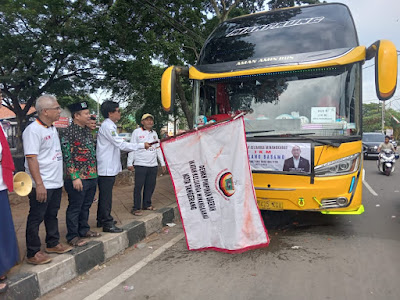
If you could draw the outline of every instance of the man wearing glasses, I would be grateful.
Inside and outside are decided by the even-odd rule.
[[[50,95],[43,95],[37,99],[35,107],[39,117],[25,129],[23,133],[23,144],[25,156],[25,170],[33,178],[33,188],[29,196],[30,209],[27,221],[26,234],[27,258],[27,262],[33,264],[42,264],[50,262],[51,258],[40,250],[41,246],[41,242],[39,236],[39,226],[44,220],[46,231],[46,252],[60,254],[70,251],[72,247],[63,245],[59,243],[59,235],[57,214],[60,206],[63,182],[63,161],[59,137],[56,129],[52,124],[60,118],[61,109],[55,97]]]
[[[101,106],[101,113],[105,119],[102,124],[99,130],[97,140],[97,158],[98,176],[99,196],[97,216],[98,227],[102,226],[104,232],[118,233],[123,231],[122,229],[116,226],[112,216],[111,217],[112,201],[112,191],[115,180],[115,176],[122,171],[121,160],[121,151],[131,152],[140,149],[148,149],[151,145],[148,143],[129,143],[124,141],[122,137],[118,136],[116,123],[120,120],[121,115],[118,103],[111,101],[104,101]]]

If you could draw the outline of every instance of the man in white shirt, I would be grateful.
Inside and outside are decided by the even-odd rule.
[[[309,173],[310,171],[310,165],[309,160],[304,158],[300,156],[301,152],[300,146],[296,145],[292,147],[292,155],[294,155],[290,158],[285,160],[284,163],[283,171],[289,171],[296,172]]]
[[[123,229],[116,227],[111,213],[112,205],[112,191],[115,180],[115,176],[122,171],[121,160],[121,151],[125,151],[128,152],[140,149],[147,149],[151,146],[147,142],[137,143],[134,144],[125,142],[122,137],[118,136],[116,123],[120,120],[121,114],[118,103],[111,101],[105,101],[101,106],[101,113],[105,119],[100,127],[97,138],[97,159],[99,196],[97,216],[98,224],[102,226],[104,232],[118,233],[123,231]]]
[[[133,131],[131,139],[131,143],[142,143],[147,142],[153,145],[148,149],[142,149],[129,153],[127,165],[129,170],[133,171],[133,167],[132,164],[134,159],[135,179],[135,184],[133,196],[134,200],[134,205],[131,213],[137,216],[142,216],[142,189],[143,191],[143,208],[146,210],[155,210],[151,202],[151,198],[155,188],[158,169],[157,157],[162,167],[162,172],[166,172],[166,167],[160,147],[159,139],[157,133],[152,129],[154,125],[154,117],[150,114],[144,114],[141,119],[142,126]]]
[[[33,188],[29,196],[30,209],[27,221],[26,234],[27,258],[27,262],[33,264],[42,264],[50,262],[51,258],[41,251],[41,242],[39,236],[39,226],[44,220],[46,231],[46,252],[60,254],[70,251],[72,247],[63,245],[59,243],[59,235],[57,214],[60,206],[63,182],[63,164],[62,155],[59,137],[56,129],[52,124],[60,118],[61,109],[55,97],[50,95],[43,95],[36,100],[36,110],[38,114],[38,118],[25,129],[23,133],[23,143],[25,158],[25,170],[33,178]]]

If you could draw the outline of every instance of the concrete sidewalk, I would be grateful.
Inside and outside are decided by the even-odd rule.
[[[157,211],[144,211],[143,217],[133,216],[130,212],[133,205],[133,175],[125,169],[117,178],[113,191],[113,201],[112,214],[119,227],[123,227],[125,231],[119,234],[102,233],[102,237],[91,239],[87,246],[76,248],[68,253],[60,255],[54,254],[49,255],[54,259],[51,263],[39,266],[28,265],[25,261],[26,252],[25,239],[26,222],[29,210],[29,198],[21,197],[14,193],[10,193],[11,208],[20,251],[21,263],[13,268],[9,273],[9,290],[4,294],[0,294],[0,299],[35,299],[55,288],[84,273],[97,265],[102,263],[153,233],[162,229],[165,224],[179,218],[173,186],[169,175],[158,176],[156,188],[151,201]],[[66,228],[65,215],[68,204],[67,194],[63,191],[61,206],[58,214],[60,237],[60,242],[66,243]],[[102,232],[102,228],[96,228],[97,202],[93,202],[90,212],[89,223],[91,230]],[[40,234],[43,251],[45,246],[45,229],[43,223],[40,228]]]

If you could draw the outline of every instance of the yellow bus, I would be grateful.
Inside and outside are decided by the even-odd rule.
[[[200,123],[217,122],[243,112],[248,146],[248,152],[259,208],[265,210],[284,210],[315,211],[332,214],[361,214],[364,210],[362,203],[363,151],[362,142],[362,66],[366,60],[375,59],[376,90],[379,100],[387,100],[394,94],[397,82],[397,52],[393,42],[381,39],[368,48],[359,45],[356,29],[349,8],[341,3],[296,7],[241,16],[221,23],[208,38],[203,46],[197,64],[189,67],[170,66],[162,76],[162,104],[165,111],[171,111],[174,105],[176,76],[188,76],[192,83],[195,127]]]

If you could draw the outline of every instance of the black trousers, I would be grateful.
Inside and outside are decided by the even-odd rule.
[[[44,221],[46,232],[46,242],[47,248],[55,247],[59,242],[59,237],[58,220],[57,216],[60,206],[62,192],[62,188],[54,189],[47,189],[47,198],[46,202],[38,202],[36,199],[36,190],[34,187],[28,197],[29,197],[30,209],[27,220],[26,233],[26,237],[27,257],[29,258],[34,256],[41,249],[41,243],[39,235],[39,226]]]
[[[133,195],[134,201],[134,205],[133,209],[138,210],[142,209],[142,189],[143,191],[143,208],[145,209],[151,206],[151,198],[155,188],[158,169],[158,166],[154,167],[135,166],[135,185]]]
[[[108,228],[113,226],[113,217],[111,216],[112,204],[112,191],[115,181],[115,176],[99,176],[98,179],[99,195],[97,215],[97,221],[103,225],[103,228],[108,226]]]
[[[69,204],[67,209],[66,214],[67,236],[66,234],[67,241],[71,241],[74,237],[85,237],[86,233],[90,230],[90,226],[88,225],[89,211],[91,206],[93,202],[96,191],[97,185],[97,178],[93,179],[86,179],[82,180],[83,189],[82,191],[78,191],[73,188],[73,182],[70,180],[66,180],[64,185],[65,189],[68,194],[68,198]]]

